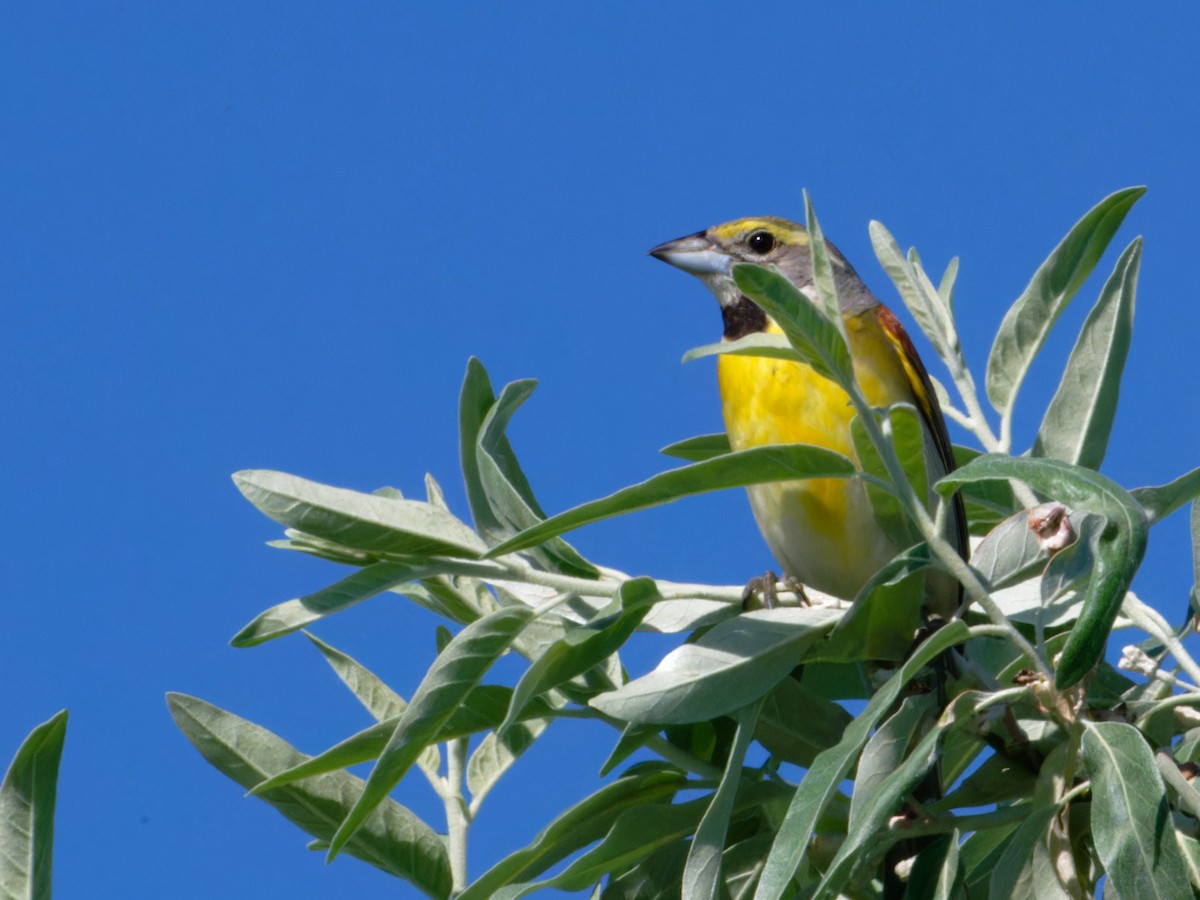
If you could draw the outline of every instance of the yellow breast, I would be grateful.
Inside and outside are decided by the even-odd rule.
[[[851,599],[867,579],[899,551],[879,528],[860,480],[814,479],[753,486],[747,489],[756,520],[772,552],[784,572],[817,589]],[[768,358],[725,355],[718,359],[718,377],[727,432],[734,451],[768,444],[805,443],[825,447],[854,458],[849,429],[855,412],[845,392],[804,364]],[[868,402],[877,407],[914,399],[908,378],[892,344],[879,327],[872,309],[845,320],[856,376]],[[768,330],[780,333],[772,321]]]

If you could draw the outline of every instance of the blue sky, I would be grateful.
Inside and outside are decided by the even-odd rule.
[[[977,380],[1002,313],[1065,230],[1100,197],[1132,183],[1150,186],[1022,393],[1017,444],[1028,446],[1079,323],[1121,247],[1139,233],[1146,239],[1135,334],[1106,472],[1126,486],[1159,483],[1199,464],[1195,218],[1200,197],[1195,52],[1200,14],[1189,7],[902,5],[845,10],[839,5],[593,4],[167,4],[15,5],[0,15],[0,455],[4,484],[0,756],[7,760],[27,730],[65,706],[72,711],[59,791],[56,885],[61,896],[407,896],[390,879],[348,857],[327,868],[298,831],[208,766],[174,728],[162,699],[168,689],[194,694],[263,724],[310,753],[365,725],[364,714],[301,636],[238,651],[227,640],[261,609],[339,578],[337,567],[264,548],[279,530],[240,498],[228,474],[261,466],[362,490],[389,484],[416,495],[430,470],[465,516],[457,465],[455,401],[468,356],[481,356],[497,383],[532,375],[542,385],[512,425],[513,440],[544,506],[554,512],[667,468],[658,447],[720,426],[711,359],[680,367],[682,352],[719,336],[718,310],[701,286],[644,255],[650,245],[744,214],[803,215],[801,188],[810,190],[827,233],[886,303],[901,306],[869,247],[868,220],[880,219],[936,271],[960,256],[957,310]],[[593,561],[676,580],[740,583],[770,562],[740,493],[698,499],[588,529],[573,539]],[[588,790],[615,734],[569,727],[543,741],[492,795],[474,832],[472,874],[528,840],[548,816]],[[409,693],[434,654],[433,619],[397,600],[378,600],[323,623],[315,631]],[[1155,529],[1138,593],[1178,621],[1192,580],[1186,522],[1179,516]],[[414,778],[399,798],[430,817],[438,807]],[[662,645],[629,662],[644,671]]]

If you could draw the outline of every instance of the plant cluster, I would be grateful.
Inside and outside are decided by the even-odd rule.
[[[438,898],[515,898],[549,886],[599,897],[873,897],[900,889],[909,897],[1081,897],[1103,888],[1117,897],[1189,896],[1200,887],[1200,795],[1190,781],[1200,755],[1200,666],[1183,645],[1195,617],[1174,628],[1130,591],[1152,525],[1200,495],[1200,468],[1167,485],[1127,490],[1100,473],[1131,335],[1141,241],[1136,238],[1120,256],[1082,327],[1029,452],[1014,454],[1013,422],[1019,390],[1056,320],[1093,271],[1142,188],[1109,195],[1081,219],[1043,263],[1002,321],[987,364],[985,390],[999,423],[993,428],[958,340],[954,308],[955,260],[935,287],[914,251],[904,254],[882,224],[870,225],[877,256],[950,375],[938,389],[944,412],[977,440],[978,448],[956,447],[960,467],[936,485],[942,505],[926,510],[919,426],[912,406],[871,409],[854,380],[820,227],[807,206],[818,298],[812,300],[768,268],[738,266],[738,286],[781,326],[783,336],[759,335],[691,352],[766,354],[805,362],[843,386],[856,407],[856,461],[826,449],[794,444],[731,452],[722,434],[685,440],[662,451],[686,464],[555,516],[542,512],[505,432],[535,383],[516,381],[496,394],[481,363],[469,363],[459,408],[462,467],[473,526],[452,514],[432,476],[423,501],[386,489],[368,495],[269,471],[241,471],[234,481],[250,502],[288,530],[276,545],[352,567],[352,573],[321,590],[267,609],[234,637],[244,648],[292,634],[372,597],[398,595],[444,618],[437,658],[407,699],[356,661],[308,633],[308,638],[376,722],[316,755],[303,754],[272,732],[194,697],[169,695],[174,721],[210,763],[314,837],[313,848],[356,856]],[[744,611],[741,589],[632,577],[588,561],[561,536],[582,525],[707,491],[802,478],[859,478],[867,482],[880,525],[910,528],[914,541],[849,603],[815,596],[811,604]],[[468,879],[469,828],[495,784],[543,733],[582,717],[612,725],[613,741],[599,788],[555,817],[522,848]],[[963,586],[967,611],[911,648],[915,588],[931,568],[951,573]],[[633,678],[619,661],[622,647],[639,629],[687,636],[652,671]],[[425,778],[444,803],[445,824],[427,824],[392,795],[412,775]],[[969,564],[942,537],[941,522],[956,491],[964,498],[974,545]],[[1114,627],[1135,627],[1145,634],[1121,665],[1140,674],[1134,680],[1102,658]],[[493,663],[508,653],[528,661],[515,685],[488,681]],[[939,674],[935,690],[924,689],[931,663]],[[1193,540],[1200,549],[1200,519],[1193,508]],[[347,770],[371,762],[365,781]]]

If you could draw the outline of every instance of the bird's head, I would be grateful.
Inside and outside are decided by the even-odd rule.
[[[734,220],[691,235],[658,245],[649,251],[651,255],[701,279],[717,298],[723,309],[733,308],[745,300],[733,279],[733,267],[741,262],[773,266],[797,288],[809,296],[814,298],[812,260],[809,234],[803,226],[780,217],[749,217]],[[843,313],[857,311],[877,302],[839,251],[826,242]]]

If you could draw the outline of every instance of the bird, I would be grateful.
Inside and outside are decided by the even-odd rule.
[[[886,563],[906,548],[876,520],[864,480],[828,478],[756,484],[747,487],[752,512],[769,549],[786,576],[816,590],[851,601]],[[760,356],[721,354],[717,365],[722,411],[731,450],[738,451],[771,444],[805,443],[829,448],[858,462],[850,434],[856,411],[844,389],[803,362]],[[927,482],[930,486],[954,468],[952,445],[932,382],[910,338],[894,313],[876,298],[841,252],[826,243],[855,378],[870,407],[881,409],[900,403],[912,404],[918,412],[924,435]],[[650,255],[699,278],[718,299],[723,322],[723,342],[758,333],[782,334],[780,327],[736,286],[732,267],[743,262],[773,268],[810,299],[816,299],[810,236],[804,226],[778,217],[740,218],[654,247]],[[956,580],[940,570],[927,575],[922,609],[926,622],[950,619],[958,609],[962,592]],[[955,495],[945,521],[946,537],[965,559],[967,552],[966,520],[961,499]],[[925,505],[932,510],[936,500],[931,489]]]

